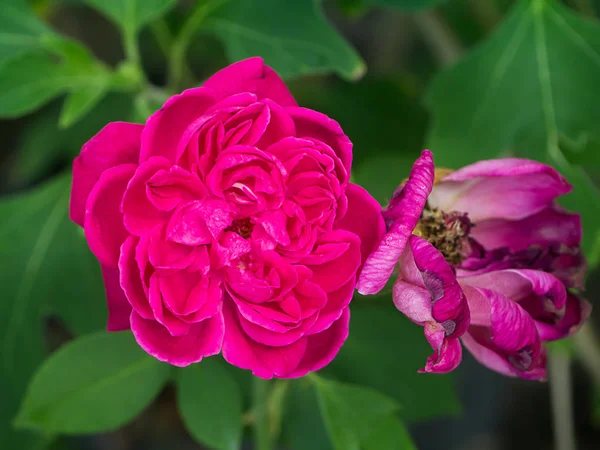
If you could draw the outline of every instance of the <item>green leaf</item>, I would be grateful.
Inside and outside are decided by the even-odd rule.
[[[15,420],[16,426],[41,430],[53,433],[91,433],[112,430],[132,420],[152,401],[162,388],[170,375],[170,366],[157,360],[143,351],[138,345],[130,332],[111,333],[101,332],[75,340],[59,349],[38,370],[29,386],[19,414]]]
[[[400,416],[404,419],[410,421],[422,420],[436,416],[457,414],[460,410],[460,405],[454,388],[452,375],[430,376],[416,373],[418,369],[424,367],[426,359],[432,351],[423,335],[423,328],[415,325],[394,308],[390,295],[381,295],[368,301],[357,297],[352,303],[351,332],[346,342],[336,357],[324,371],[343,381],[360,385],[367,385],[395,399],[401,407]]]
[[[183,421],[191,435],[200,443],[218,450],[236,450],[240,448],[242,433],[242,396],[238,385],[225,368],[218,362],[211,358],[180,370],[177,379],[177,398]]]
[[[308,377],[304,377],[296,380],[290,380],[291,385],[286,397],[285,407],[285,411],[282,423],[282,431],[281,435],[284,448],[289,448],[293,450],[300,450],[313,449],[326,450],[331,448],[327,432],[319,411],[319,405],[315,386],[309,382]]]
[[[433,125],[429,137],[429,146],[434,152],[437,165],[456,167],[484,158],[492,157],[508,152],[550,163],[563,173],[575,186],[574,192],[565,199],[565,205],[575,206],[582,215],[584,227],[584,250],[589,252],[593,246],[600,226],[600,203],[588,200],[600,196],[600,190],[585,173],[590,166],[570,162],[563,144],[563,137],[573,140],[581,135],[600,136],[600,92],[597,87],[600,74],[600,24],[579,17],[555,0],[521,0],[494,34],[458,64],[439,75],[433,84],[428,100],[434,115]]]
[[[60,101],[52,103],[28,118],[27,127],[20,129],[13,151],[6,163],[5,177],[0,177],[0,186],[7,191],[13,191],[30,185],[34,182],[45,178],[59,165],[71,161],[80,151],[83,144],[87,141],[109,122],[129,119],[131,115],[132,105],[131,95],[120,93],[109,93],[86,115],[79,119],[76,126],[65,129],[60,129],[57,124],[61,113]]]
[[[0,117],[17,117],[28,113],[40,107],[54,98],[64,93],[95,89],[106,86],[110,75],[104,68],[91,57],[83,46],[74,42],[61,39],[52,39],[47,43],[53,51],[61,56],[62,61],[57,63],[53,57],[46,52],[40,51],[23,55],[12,59],[4,65],[0,71]]]
[[[46,34],[52,33],[51,29],[36,17],[34,13],[25,0],[2,0],[2,14],[0,14],[0,66],[5,62],[10,59],[17,56],[40,48],[40,37]]]
[[[369,436],[376,425],[384,418],[391,415],[398,409],[398,405],[391,399],[369,387],[361,387],[337,382],[313,376],[317,390],[320,408],[333,446],[336,450],[360,450],[362,444]]]
[[[101,12],[123,30],[132,30],[137,31],[144,25],[166,13],[171,8],[176,4],[176,0],[84,0],[87,4]]]
[[[71,92],[65,101],[64,106],[59,119],[59,126],[62,128],[68,128],[80,119],[86,114],[100,101],[107,91],[108,87],[108,79],[105,79],[103,84],[102,79],[96,84],[85,86],[78,90]]]
[[[18,433],[10,429],[10,424],[16,413],[29,378],[44,357],[42,326],[45,318],[51,314],[59,314],[73,333],[79,333],[104,328],[106,321],[105,299],[98,264],[89,251],[82,232],[67,217],[71,177],[62,176],[27,193],[5,198],[0,201],[0,256],[0,284],[2,288],[2,300],[0,306],[0,382],[3,392],[0,413],[0,442],[12,450],[29,450],[35,447],[32,441],[28,441],[28,433]]]
[[[229,0],[214,10],[202,25],[202,30],[213,33],[224,43],[229,60],[235,61],[259,55],[283,77],[290,77],[314,73],[335,72],[347,79],[353,80],[361,78],[366,69],[365,64],[357,53],[331,26],[324,17],[318,0],[287,1],[277,0]]]
[[[417,448],[404,424],[396,416],[389,416],[379,420],[374,425],[367,437],[363,439],[363,450],[417,450]]]

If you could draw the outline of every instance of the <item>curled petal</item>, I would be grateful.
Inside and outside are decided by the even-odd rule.
[[[385,223],[381,214],[381,208],[378,202],[362,187],[354,184],[349,184],[347,188],[346,193],[348,200],[348,210],[342,219],[338,220],[334,223],[334,228],[344,229],[357,235],[361,241],[361,267],[367,258],[375,249],[384,235],[386,230]]]
[[[432,188],[434,179],[434,167],[431,152],[425,150],[415,163],[408,179],[396,192],[384,217],[392,223],[388,225],[388,230],[377,247],[366,260],[359,278],[357,288],[362,295],[377,293],[384,287],[391,275],[420,217]]]
[[[361,262],[360,247],[360,240],[355,234],[344,230],[334,230],[324,233],[319,237],[312,253],[303,259],[302,264],[304,264],[314,273],[311,281],[317,284],[326,292],[332,292],[344,286],[347,282],[355,277]]]
[[[320,141],[332,148],[337,156],[342,162],[347,174],[350,174],[352,162],[352,143],[344,133],[338,122],[319,112],[305,108],[297,107],[295,108],[287,108],[287,111],[294,121],[296,128],[296,136],[299,138],[305,138]]]
[[[157,172],[164,170],[168,171],[171,166],[168,160],[162,157],[154,157],[140,165],[135,172],[128,185],[124,195],[122,197],[121,210],[123,214],[123,222],[127,230],[132,234],[140,236],[150,230],[157,225],[162,223],[167,220],[168,212],[157,209],[148,197],[148,182],[154,177]]]
[[[547,246],[557,242],[570,247],[579,246],[582,236],[582,229],[580,215],[568,213],[557,207],[553,206],[543,210],[538,213],[519,220],[494,219],[478,222],[476,226],[471,229],[470,236],[487,249],[506,247],[514,251],[523,250],[533,245]]]
[[[73,178],[70,202],[70,218],[76,223],[83,227],[86,203],[89,195],[100,176],[104,171],[112,167],[123,164],[137,164],[139,159],[141,136],[143,125],[124,122],[112,122],[107,125],[84,145],[79,156],[73,162]]]
[[[238,93],[245,92],[250,92],[256,94],[258,99],[268,98],[283,106],[296,106],[296,102],[284,83],[279,77],[273,69],[265,65],[263,59],[259,57],[252,57],[230,65],[216,73],[203,83],[203,87],[212,90],[219,99]]]
[[[205,357],[214,355],[219,353],[223,344],[224,327],[222,314],[218,314],[201,322],[192,325],[187,334],[180,336],[172,336],[165,327],[153,320],[146,320],[133,311],[131,315],[131,327],[134,336],[139,345],[149,354],[160,360],[176,366],[183,367],[200,361]]]
[[[148,299],[147,292],[144,288],[141,274],[145,271],[145,267],[139,267],[136,255],[136,250],[138,247],[138,242],[142,246],[146,248],[146,259],[147,255],[148,238],[146,237],[141,240],[134,236],[129,236],[122,246],[119,262],[120,285],[127,299],[137,314],[146,319],[152,319],[154,316],[149,304]]]
[[[219,199],[208,199],[204,200],[191,202],[177,209],[172,216],[167,226],[166,231],[168,239],[174,242],[190,246],[208,244],[232,223],[232,209],[228,203]]]
[[[338,353],[348,336],[349,332],[350,311],[349,308],[345,308],[340,317],[327,329],[319,333],[311,335],[306,338],[307,342],[307,346],[304,356],[294,371],[288,375],[291,378],[305,376],[308,372],[320,370],[332,361]]]
[[[540,336],[543,341],[551,341],[564,338],[570,336],[579,330],[583,324],[588,319],[591,312],[592,306],[586,299],[568,292],[564,315],[557,323],[548,323],[540,320],[536,320],[536,326]]]
[[[207,110],[217,99],[211,90],[203,87],[187,90],[168,99],[166,103],[156,112],[147,119],[141,139],[140,163],[156,156],[162,156],[174,164],[176,158],[179,141],[187,127]]]
[[[428,241],[413,234],[409,240],[410,250],[414,256],[414,264],[421,277],[421,286],[426,289],[430,297],[432,318],[443,327],[448,338],[455,338],[461,336],[469,326],[470,320],[470,315],[467,301],[452,269],[445,260],[442,254],[433,247]],[[405,269],[401,268],[402,274]]]
[[[515,302],[520,302],[522,307],[530,313],[536,319],[558,320],[563,317],[567,297],[567,293],[564,284],[554,276],[545,272],[527,269],[509,269],[500,270],[473,277],[461,278],[461,285],[488,289],[499,293]]]
[[[419,370],[419,373],[447,373],[452,371],[458,367],[462,359],[462,347],[459,339],[440,339],[433,336],[428,340],[435,352],[428,358],[425,367]],[[434,334],[440,334],[443,336],[445,332],[443,328],[436,331],[432,330],[430,332]],[[428,324],[425,327],[425,335],[428,336]]]
[[[338,320],[346,310],[352,299],[355,287],[355,279],[353,278],[345,285],[335,291],[327,293],[327,299],[325,304],[322,309],[319,310],[317,320],[310,329],[310,334],[321,332],[330,327],[332,323]]]
[[[480,301],[489,303],[490,317],[489,326],[472,325],[462,338],[465,345],[479,362],[492,369],[509,376],[517,376],[528,379],[543,379],[545,375],[545,352],[534,322],[530,315],[517,303],[499,293],[488,289],[476,288]]]
[[[514,158],[506,158],[479,162],[447,175],[437,184],[430,195],[430,205],[445,211],[453,211],[468,212],[470,219],[475,222],[497,218],[518,220],[539,212],[550,206],[554,199],[567,193],[573,188],[553,167],[530,160]]]
[[[118,263],[120,247],[127,237],[128,233],[123,225],[123,217],[120,211],[120,205],[127,185],[136,170],[136,164],[123,164],[109,169],[103,172],[87,199],[84,228],[86,239],[91,250],[101,263],[114,268]]]
[[[251,370],[254,375],[263,378],[269,379],[273,377],[289,377],[298,366],[306,351],[308,342],[306,338],[300,339],[286,346],[274,347],[258,343],[249,337],[240,326],[240,320],[234,304],[231,300],[226,300],[223,309],[225,324],[225,335],[222,349],[225,360],[231,364],[241,368]]]
[[[129,319],[131,314],[132,309],[119,283],[119,273],[118,269],[113,268],[103,265],[101,265],[103,279],[107,298],[108,314],[107,331],[120,331],[130,329]]]

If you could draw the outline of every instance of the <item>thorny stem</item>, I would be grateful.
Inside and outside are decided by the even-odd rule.
[[[553,418],[554,425],[553,426],[556,450],[576,450],[576,442],[574,429],[573,410],[572,388],[571,371],[571,359],[569,353],[563,349],[555,348],[549,354],[548,366],[550,390]]]

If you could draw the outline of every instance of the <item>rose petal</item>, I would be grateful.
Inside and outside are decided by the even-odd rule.
[[[147,295],[142,284],[142,274],[136,260],[136,250],[140,239],[134,236],[130,236],[123,244],[121,248],[121,253],[119,261],[120,285],[123,290],[128,301],[135,311],[143,318],[150,319],[154,317],[153,313],[150,307]],[[144,244],[147,245],[147,238]]]
[[[452,269],[445,260],[442,254],[427,241],[413,234],[409,240],[410,250],[414,257],[414,263],[421,276],[421,286],[427,290],[430,296],[432,314],[432,318],[445,329],[447,337],[459,337],[466,331],[470,322],[470,316],[467,301]],[[399,278],[403,276],[405,266],[402,266]]]
[[[123,225],[123,217],[120,211],[120,205],[127,185],[136,170],[136,164],[123,164],[104,171],[92,190],[87,200],[84,224],[85,236],[91,251],[101,263],[110,267],[117,267],[120,251],[120,247],[129,234]]]
[[[236,93],[245,92],[251,92],[256,94],[259,99],[268,98],[283,106],[296,106],[296,102],[284,83],[274,71],[268,66],[264,65],[263,59],[259,57],[252,57],[230,65],[216,73],[203,83],[203,87],[211,89],[220,99]]]
[[[188,333],[182,336],[172,337],[165,328],[156,321],[144,319],[133,310],[131,317],[131,327],[134,336],[139,345],[149,354],[160,360],[176,366],[183,367],[200,361],[205,357],[214,355],[219,353],[223,342],[224,328],[223,318],[221,313],[199,323],[192,325]]]
[[[101,264],[101,267],[107,300],[108,314],[107,331],[120,331],[130,329],[129,319],[132,309],[119,283],[119,273],[118,269],[112,268]]]
[[[344,133],[338,122],[319,112],[305,108],[296,107],[286,109],[294,121],[296,128],[296,136],[299,138],[309,138],[313,140],[321,141],[333,149],[342,162],[345,169],[348,174],[351,172],[352,158],[352,143]]]
[[[433,185],[434,175],[434,168],[432,154],[426,149],[414,164],[407,182],[396,191],[387,212],[392,223],[378,246],[367,259],[358,280],[357,290],[364,295],[377,293],[384,287],[391,275],[419,219]]]
[[[592,307],[590,303],[585,299],[575,294],[568,293],[567,298],[564,315],[557,323],[552,324],[536,320],[536,326],[541,339],[544,341],[551,341],[561,339],[572,335],[577,332],[589,317],[591,313]]]
[[[312,371],[317,371],[324,367],[332,361],[339,352],[348,336],[349,332],[350,311],[347,307],[343,312],[339,319],[334,322],[330,327],[320,333],[314,334],[306,338],[308,342],[304,355],[294,371],[287,375],[290,378],[301,377]]]
[[[342,219],[338,219],[334,224],[334,228],[344,229],[357,235],[361,240],[361,268],[367,258],[377,247],[386,231],[385,222],[381,213],[381,207],[377,201],[362,187],[354,184],[349,184],[347,188],[346,193],[348,200],[348,208],[346,213]]]
[[[432,340],[428,339],[434,350],[434,353],[428,357],[425,367],[417,372],[422,373],[447,373],[452,371],[458,367],[462,359],[462,347],[459,339],[445,339],[441,338],[439,345],[434,344]],[[438,333],[442,335],[446,334],[442,326]],[[428,336],[428,324],[425,327],[425,335]]]
[[[524,159],[506,158],[479,162],[447,175],[435,187],[431,193],[429,200],[431,206],[439,208],[444,211],[453,211],[468,212],[470,220],[476,222],[497,218],[516,220],[535,214],[550,206],[554,199],[569,192],[572,188],[566,180],[555,170],[547,165]]]
[[[107,125],[84,145],[79,156],[73,162],[73,178],[70,202],[70,218],[76,223],[83,227],[86,203],[89,194],[103,172],[112,167],[122,164],[137,164],[139,159],[141,136],[143,125],[124,122],[112,122]]]
[[[307,266],[314,273],[311,281],[317,284],[326,292],[332,292],[340,288],[356,275],[361,262],[360,247],[360,239],[353,233],[343,230],[334,230],[332,231],[323,233],[318,239],[312,254],[306,257],[301,263]]]
[[[531,301],[531,297],[537,298],[548,315],[559,318],[563,316],[567,293],[563,283],[551,274],[535,270],[525,269],[509,269],[505,270],[498,270],[474,277],[460,278],[461,285],[484,288],[495,291],[516,302],[530,301],[523,305],[528,310],[527,306]]]
[[[169,170],[171,163],[166,159],[162,157],[153,157],[139,166],[132,177],[122,198],[122,202],[120,206],[123,213],[123,222],[127,230],[132,234],[140,236],[153,228],[157,225],[164,223],[168,217],[168,213],[157,209],[148,197],[148,181],[153,178],[156,173],[162,170]]]
[[[542,379],[545,375],[545,353],[533,319],[519,304],[512,301],[500,293],[488,289],[476,288],[482,298],[490,303],[490,326],[472,325],[463,337],[463,342],[479,362],[492,369],[509,376],[518,376],[528,379]]]
[[[244,369],[250,369],[255,376],[268,379],[274,377],[289,377],[298,366],[306,351],[308,342],[306,337],[289,345],[281,347],[272,347],[260,344],[253,340],[241,329],[234,303],[230,300],[225,302],[223,310],[225,322],[225,335],[222,349],[225,360],[231,364]]]
[[[205,87],[201,87],[187,90],[178,95],[170,97],[160,109],[148,118],[141,137],[141,143],[140,162],[144,162],[155,156],[162,156],[174,164],[177,154],[178,143],[187,127],[196,119],[200,117],[217,99],[214,93]]]
[[[538,213],[519,220],[492,219],[479,222],[471,229],[470,236],[487,249],[492,249],[502,247],[507,247],[514,251],[523,250],[533,245],[545,246],[554,243],[560,243],[570,247],[579,246],[582,236],[582,231],[580,215],[568,213],[555,206],[551,206]]]

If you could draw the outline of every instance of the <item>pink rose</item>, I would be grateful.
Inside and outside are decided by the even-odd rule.
[[[259,58],[252,58],[224,68],[199,87],[173,97],[144,124],[110,123],[87,143],[74,163],[70,218],[83,227],[90,248],[101,264],[106,287],[110,330],[131,329],[139,345],[151,356],[182,367],[223,351],[224,359],[263,378],[301,376],[326,365],[337,353],[348,334],[349,305],[362,264],[386,230],[379,205],[364,189],[349,183],[353,146],[336,122],[317,112],[299,107],[280,78]]]
[[[570,184],[551,167],[534,161],[512,158],[482,161],[455,171],[435,169],[431,153],[425,150],[415,163],[408,179],[397,189],[383,214],[389,229],[374,252],[368,257],[358,283],[358,291],[364,294],[374,294],[382,288],[397,266],[398,274],[392,291],[395,307],[414,322],[423,326],[425,336],[434,351],[421,371],[439,373],[451,371],[460,364],[463,344],[480,363],[503,374],[528,379],[544,379],[546,375],[546,352],[543,343],[563,338],[575,333],[590,315],[591,306],[581,295],[586,266],[580,247],[582,232],[579,215],[565,212],[555,200],[570,191]]]

